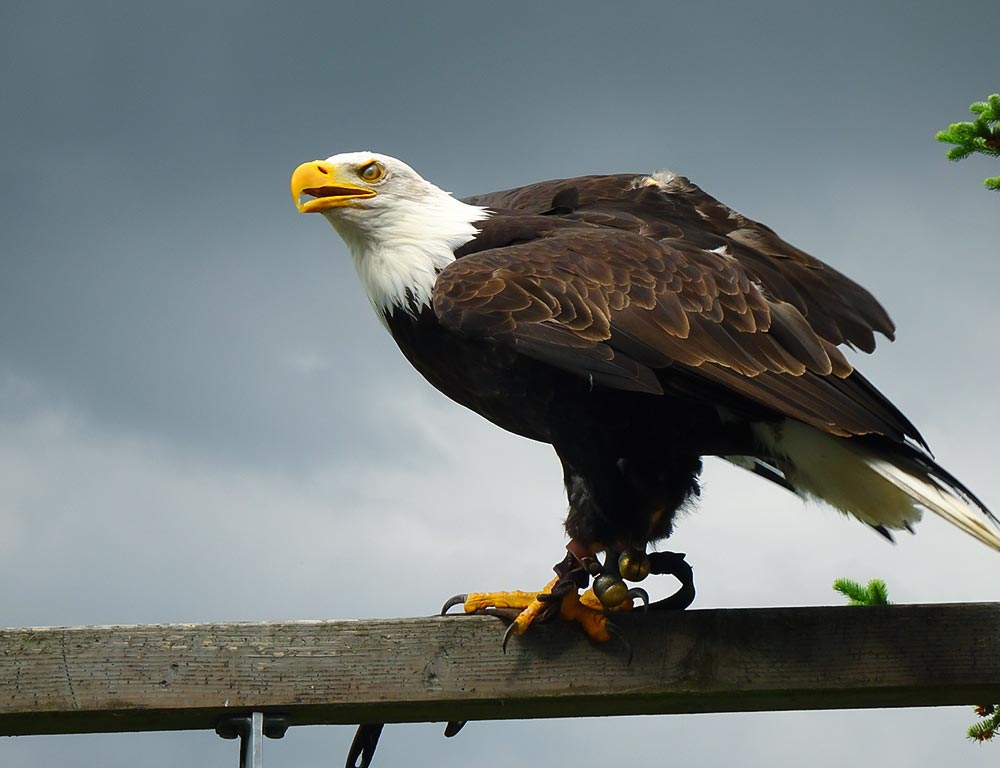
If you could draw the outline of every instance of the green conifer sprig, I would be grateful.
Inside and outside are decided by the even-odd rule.
[[[992,740],[1000,729],[1000,709],[995,705],[978,705],[974,708],[978,716],[984,719],[974,724],[968,728],[967,735],[969,739],[981,743]]]
[[[837,578],[833,584],[833,588],[848,598],[850,605],[872,606],[877,605],[890,605],[891,603],[888,599],[887,587],[884,581],[880,579],[871,579],[865,587],[858,582],[845,578]]]
[[[970,106],[970,111],[977,116],[973,122],[963,122],[952,124],[946,131],[939,131],[936,135],[936,140],[956,145],[948,151],[947,156],[950,160],[961,160],[975,153],[980,153],[1000,157],[1000,94],[991,94],[985,102],[976,102]],[[987,188],[1000,191],[1000,176],[985,179],[984,184]]]

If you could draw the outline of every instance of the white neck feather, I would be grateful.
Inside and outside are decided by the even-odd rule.
[[[473,223],[489,216],[485,208],[465,204],[427,182],[427,195],[417,199],[400,197],[391,201],[391,205],[347,213],[343,209],[329,219],[349,248],[363,286],[380,319],[395,308],[401,308],[413,315],[429,304],[437,274],[455,260],[454,251],[474,238],[478,231]]]

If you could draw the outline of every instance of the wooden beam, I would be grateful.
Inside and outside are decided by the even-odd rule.
[[[212,728],[221,717],[255,710],[288,715],[294,724],[464,720],[636,714],[949,705],[1000,702],[1000,604],[973,604],[713,610],[627,615],[615,619],[633,646],[631,665],[622,644],[592,645],[573,626],[549,623],[511,641],[506,656],[499,645],[505,624],[493,616],[386,620],[91,627],[0,630],[0,735]]]

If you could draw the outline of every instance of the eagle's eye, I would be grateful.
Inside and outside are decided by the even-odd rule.
[[[382,179],[385,174],[385,169],[383,165],[375,160],[359,168],[358,174],[365,182],[376,182]]]

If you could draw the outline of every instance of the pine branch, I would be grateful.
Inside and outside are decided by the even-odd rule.
[[[846,578],[837,578],[833,584],[833,589],[847,597],[851,606],[859,606],[889,605],[887,587],[884,581],[880,579],[871,579],[866,587],[857,582]]]
[[[967,735],[969,739],[981,743],[992,740],[997,734],[1000,729],[1000,709],[995,705],[977,705],[975,708],[976,714],[985,719],[973,724],[968,728]]]
[[[954,144],[947,154],[948,159],[957,161],[976,153],[1000,157],[1000,94],[991,94],[986,101],[973,103],[970,107],[970,112],[976,116],[974,121],[951,124],[947,130],[938,132],[935,137],[939,141]],[[988,189],[1000,191],[1000,176],[985,179],[984,184]]]

